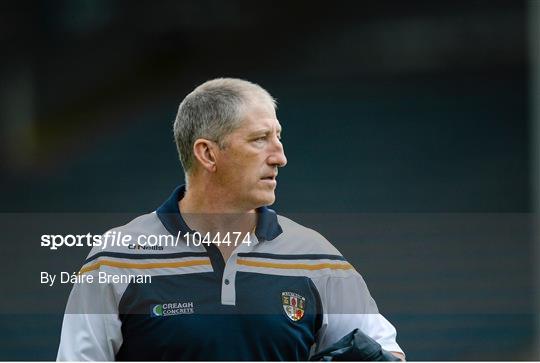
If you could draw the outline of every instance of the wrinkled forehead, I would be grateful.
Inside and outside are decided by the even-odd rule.
[[[251,93],[245,100],[244,104],[244,108],[246,112],[252,111],[265,112],[275,115],[275,103],[273,99],[269,95],[258,92],[254,93]]]
[[[261,101],[250,102],[246,104],[243,111],[242,120],[241,124],[238,126],[247,128],[258,127],[264,126],[272,128],[277,128],[281,131],[281,126],[277,118],[275,108],[273,103],[266,100]]]

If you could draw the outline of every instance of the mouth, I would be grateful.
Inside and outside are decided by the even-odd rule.
[[[278,182],[276,180],[277,174],[271,174],[273,175],[268,175],[264,177],[261,178],[261,181],[269,183],[273,183],[274,184]]]

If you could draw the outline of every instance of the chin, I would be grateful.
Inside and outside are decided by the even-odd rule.
[[[262,193],[258,195],[258,198],[256,198],[257,202],[257,207],[266,206],[272,205],[275,201],[275,195],[273,191],[272,192],[268,192]]]

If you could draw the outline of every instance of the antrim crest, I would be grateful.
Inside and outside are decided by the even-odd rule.
[[[302,296],[298,294],[291,292],[282,292],[282,305],[285,312],[288,317],[293,321],[297,321],[301,319],[304,315],[305,311],[306,299]]]

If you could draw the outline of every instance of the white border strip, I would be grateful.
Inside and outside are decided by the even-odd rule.
[[[538,225],[538,216],[540,216],[540,1],[536,0],[529,0],[527,9],[528,17],[528,37],[530,73],[529,87],[530,97],[530,141],[531,179],[531,190],[532,202],[534,217],[534,242],[536,253],[536,267],[535,271],[536,287],[536,311],[540,312],[540,229]],[[540,359],[540,315],[537,314],[535,347],[533,347],[535,359]]]

